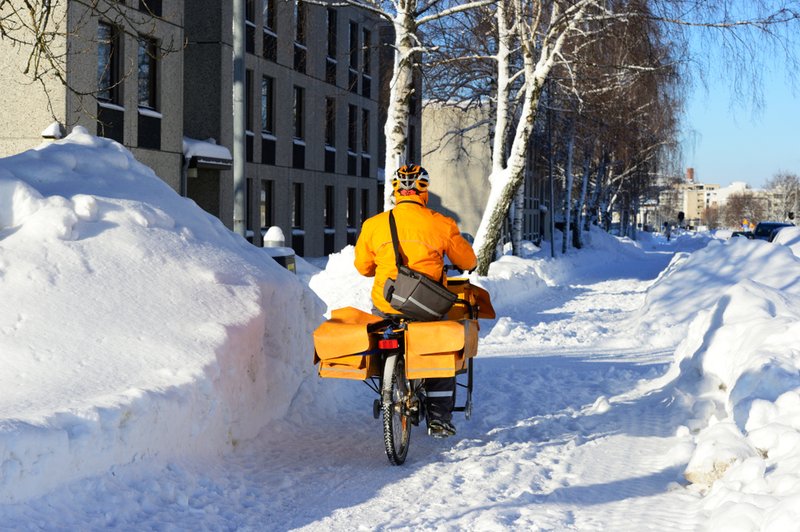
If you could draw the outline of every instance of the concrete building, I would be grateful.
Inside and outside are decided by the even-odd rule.
[[[428,103],[422,111],[422,163],[431,176],[429,206],[455,219],[463,232],[474,236],[479,226],[488,199],[489,187],[487,180],[491,170],[491,146],[489,124],[473,127],[481,118],[481,110],[475,109],[466,110],[451,106],[441,106]],[[530,164],[524,185],[522,210],[523,214],[522,238],[537,243],[548,236],[544,233],[549,225],[545,222],[544,179],[535,179],[534,165]],[[455,131],[462,132],[454,136],[447,133]],[[510,236],[506,229],[506,242]]]
[[[317,256],[331,253],[354,241],[361,222],[378,209],[377,171],[379,126],[378,117],[378,19],[364,10],[276,0],[247,0],[245,72],[247,213],[246,224],[251,241],[259,245],[268,226],[279,225],[297,254]],[[232,3],[215,0],[197,0],[185,18],[188,43],[185,52],[185,133],[192,138],[214,138],[224,146],[233,146],[232,89]],[[222,171],[217,179],[199,172],[188,180],[188,195],[228,224],[232,223],[233,185],[231,171]]]
[[[60,69],[71,89],[64,86],[52,70],[43,76],[41,84],[33,82],[23,72],[31,50],[29,46],[13,46],[9,39],[0,40],[0,128],[0,156],[15,154],[40,144],[43,134],[58,137],[76,125],[82,125],[92,132],[121,142],[176,190],[179,189],[183,155],[183,77],[167,74],[183,71],[183,2],[154,0],[148,2],[135,1],[110,3],[99,16],[74,2],[52,4],[51,28],[61,28],[51,45]],[[55,120],[60,125],[48,129]]]
[[[11,47],[7,40],[0,41],[0,104],[0,157],[38,145],[47,126],[57,119],[62,133],[79,124],[95,133],[121,142],[170,185],[233,228],[233,179],[230,154],[233,150],[233,5],[226,0],[125,0],[91,12],[74,2],[60,3],[53,15],[67,31],[57,40],[55,49],[65,51],[63,69],[71,91],[52,76],[46,80],[47,96],[22,73],[29,50]],[[381,79],[389,86],[385,69],[392,67],[391,52],[378,53],[383,39],[378,19],[366,10],[298,1],[246,0],[245,104],[246,108],[246,227],[249,240],[261,246],[267,227],[279,226],[298,255],[322,256],[354,242],[362,221],[379,210],[379,154],[383,123],[380,117]],[[205,144],[215,156],[199,156],[196,150],[187,151],[185,138],[193,148]],[[411,138],[409,156],[419,153],[419,139]],[[416,116],[410,129],[419,128]]]

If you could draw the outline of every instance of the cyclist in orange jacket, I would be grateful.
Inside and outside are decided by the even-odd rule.
[[[444,255],[448,257],[451,263],[462,270],[473,270],[477,264],[477,259],[471,246],[462,236],[454,220],[427,208],[429,176],[426,170],[419,165],[410,164],[400,166],[392,180],[395,201],[394,214],[403,261],[409,267],[439,282],[444,276]],[[376,313],[383,315],[398,314],[383,297],[385,281],[389,278],[396,278],[397,270],[389,223],[389,211],[383,211],[365,221],[355,247],[355,268],[363,275],[375,278],[371,294]],[[426,379],[427,407],[429,432],[435,437],[447,437],[455,434],[455,428],[451,422],[454,403],[455,379],[451,378]]]

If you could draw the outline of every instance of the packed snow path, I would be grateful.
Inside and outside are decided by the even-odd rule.
[[[698,497],[682,486],[682,473],[691,450],[683,451],[679,425],[688,416],[655,383],[671,360],[671,351],[650,352],[637,349],[637,339],[626,337],[625,320],[641,305],[645,289],[667,264],[669,255],[653,254],[616,271],[616,279],[596,279],[590,267],[568,287],[556,288],[531,298],[519,316],[484,325],[480,356],[476,360],[475,409],[471,421],[456,413],[457,437],[436,441],[415,428],[407,463],[399,468],[389,465],[382,448],[381,424],[370,415],[374,394],[359,382],[329,381],[331,386],[363,387],[344,408],[333,415],[294,405],[298,414],[268,427],[257,440],[243,443],[235,453],[215,461],[174,463],[165,468],[146,465],[120,467],[101,477],[85,480],[38,500],[8,508],[0,528],[72,528],[259,530],[364,530],[387,529],[486,530],[693,530],[702,525]]]

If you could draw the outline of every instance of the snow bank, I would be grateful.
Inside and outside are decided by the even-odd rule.
[[[0,504],[35,497],[63,483],[139,460],[227,452],[243,439],[254,437],[267,422],[283,415],[306,377],[312,373],[310,332],[322,318],[323,307],[316,296],[259,249],[227,230],[219,221],[177,194],[118,143],[89,135],[83,128],[77,128],[65,139],[0,161],[0,363]]]
[[[674,378],[675,396],[690,402],[694,417],[687,420],[687,428],[695,437],[695,449],[684,476],[706,495],[703,503],[710,516],[710,530],[794,530],[800,514],[796,503],[800,498],[800,298],[800,260],[785,247],[739,238],[723,243],[716,242],[689,256],[680,254],[649,291],[641,330],[655,331],[666,315],[672,320],[673,332],[683,331],[684,338],[675,352],[675,363],[669,373]]]
[[[693,253],[676,253],[668,267],[648,291],[641,316],[633,326],[638,337],[654,346],[674,345],[683,338],[690,322],[697,316],[698,312],[712,307],[726,289],[742,281],[750,280],[792,293],[800,293],[800,281],[797,277],[798,258],[788,248],[761,241],[736,238],[725,242],[712,239],[705,248]]]
[[[786,227],[779,231],[773,242],[775,244],[782,245],[788,247],[796,256],[800,257],[800,227]]]
[[[329,255],[325,269],[316,272],[307,277],[309,286],[327,305],[326,317],[330,317],[330,312],[334,309],[350,306],[361,309],[365,312],[371,312],[372,304],[370,295],[373,279],[361,276],[355,268],[354,263],[354,246],[347,246],[339,252]]]

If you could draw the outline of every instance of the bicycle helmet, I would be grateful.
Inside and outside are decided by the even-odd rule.
[[[396,172],[392,180],[392,184],[394,191],[398,192],[415,190],[420,193],[426,191],[429,183],[429,179],[427,171],[419,165],[413,164],[407,164],[400,167]]]

